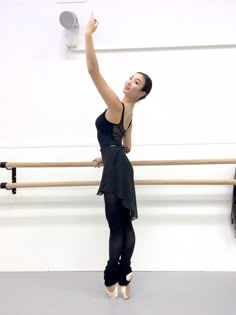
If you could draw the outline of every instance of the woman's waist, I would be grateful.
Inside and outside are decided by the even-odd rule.
[[[122,145],[120,144],[103,144],[105,145],[100,145],[101,152],[102,150],[117,149],[121,149],[122,147]]]
[[[115,145],[111,144],[113,145],[109,145],[101,147],[101,152],[103,160],[104,166],[106,165],[104,164],[113,164],[114,162],[120,164],[130,164],[130,162],[124,150],[122,145]]]

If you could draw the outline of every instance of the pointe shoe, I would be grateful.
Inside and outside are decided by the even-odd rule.
[[[131,294],[130,288],[129,284],[126,286],[120,286],[120,290],[122,298],[126,300],[130,298]],[[126,279],[127,281],[131,281],[133,278],[133,274],[132,272],[130,273],[126,276]]]
[[[106,292],[111,299],[116,299],[118,296],[118,286],[116,283],[115,288],[113,291],[109,291],[107,288],[106,286]]]
[[[120,286],[120,292],[123,299],[126,300],[130,298],[130,286],[128,285],[126,286]]]

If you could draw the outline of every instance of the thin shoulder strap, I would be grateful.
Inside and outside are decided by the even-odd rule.
[[[121,122],[124,129],[124,115],[125,107],[123,103],[121,101],[121,103],[123,107],[123,109],[120,124]],[[132,123],[132,118],[126,130],[124,131],[127,131],[131,125]]]
[[[124,118],[124,114],[125,108],[123,103],[121,102],[123,108],[120,122],[121,123],[123,124]]]
[[[127,131],[131,125],[132,124],[132,120],[131,120],[126,130]]]
[[[123,102],[121,102],[123,108],[122,113],[122,117],[121,118],[125,117],[124,116],[125,107]]]

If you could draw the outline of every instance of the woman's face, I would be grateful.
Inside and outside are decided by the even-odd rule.
[[[138,99],[146,94],[146,92],[142,91],[141,91],[144,86],[145,82],[145,79],[142,74],[138,73],[137,73],[133,75],[125,82],[124,90],[123,88],[123,93],[132,100],[135,101],[139,100]]]

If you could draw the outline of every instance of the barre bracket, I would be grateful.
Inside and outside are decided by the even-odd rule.
[[[12,175],[11,178],[12,176],[12,183],[16,183],[16,169],[15,167],[11,168],[7,167],[7,162],[0,162],[0,168],[4,168],[11,171]],[[12,190],[12,194],[16,194],[16,188],[10,188],[12,189],[7,188],[7,183],[0,183],[0,188],[3,189]]]
[[[231,218],[231,224],[234,224],[235,236],[236,238],[236,187],[234,184],[233,188],[232,201]],[[234,179],[236,179],[236,171],[235,169],[235,174]]]

